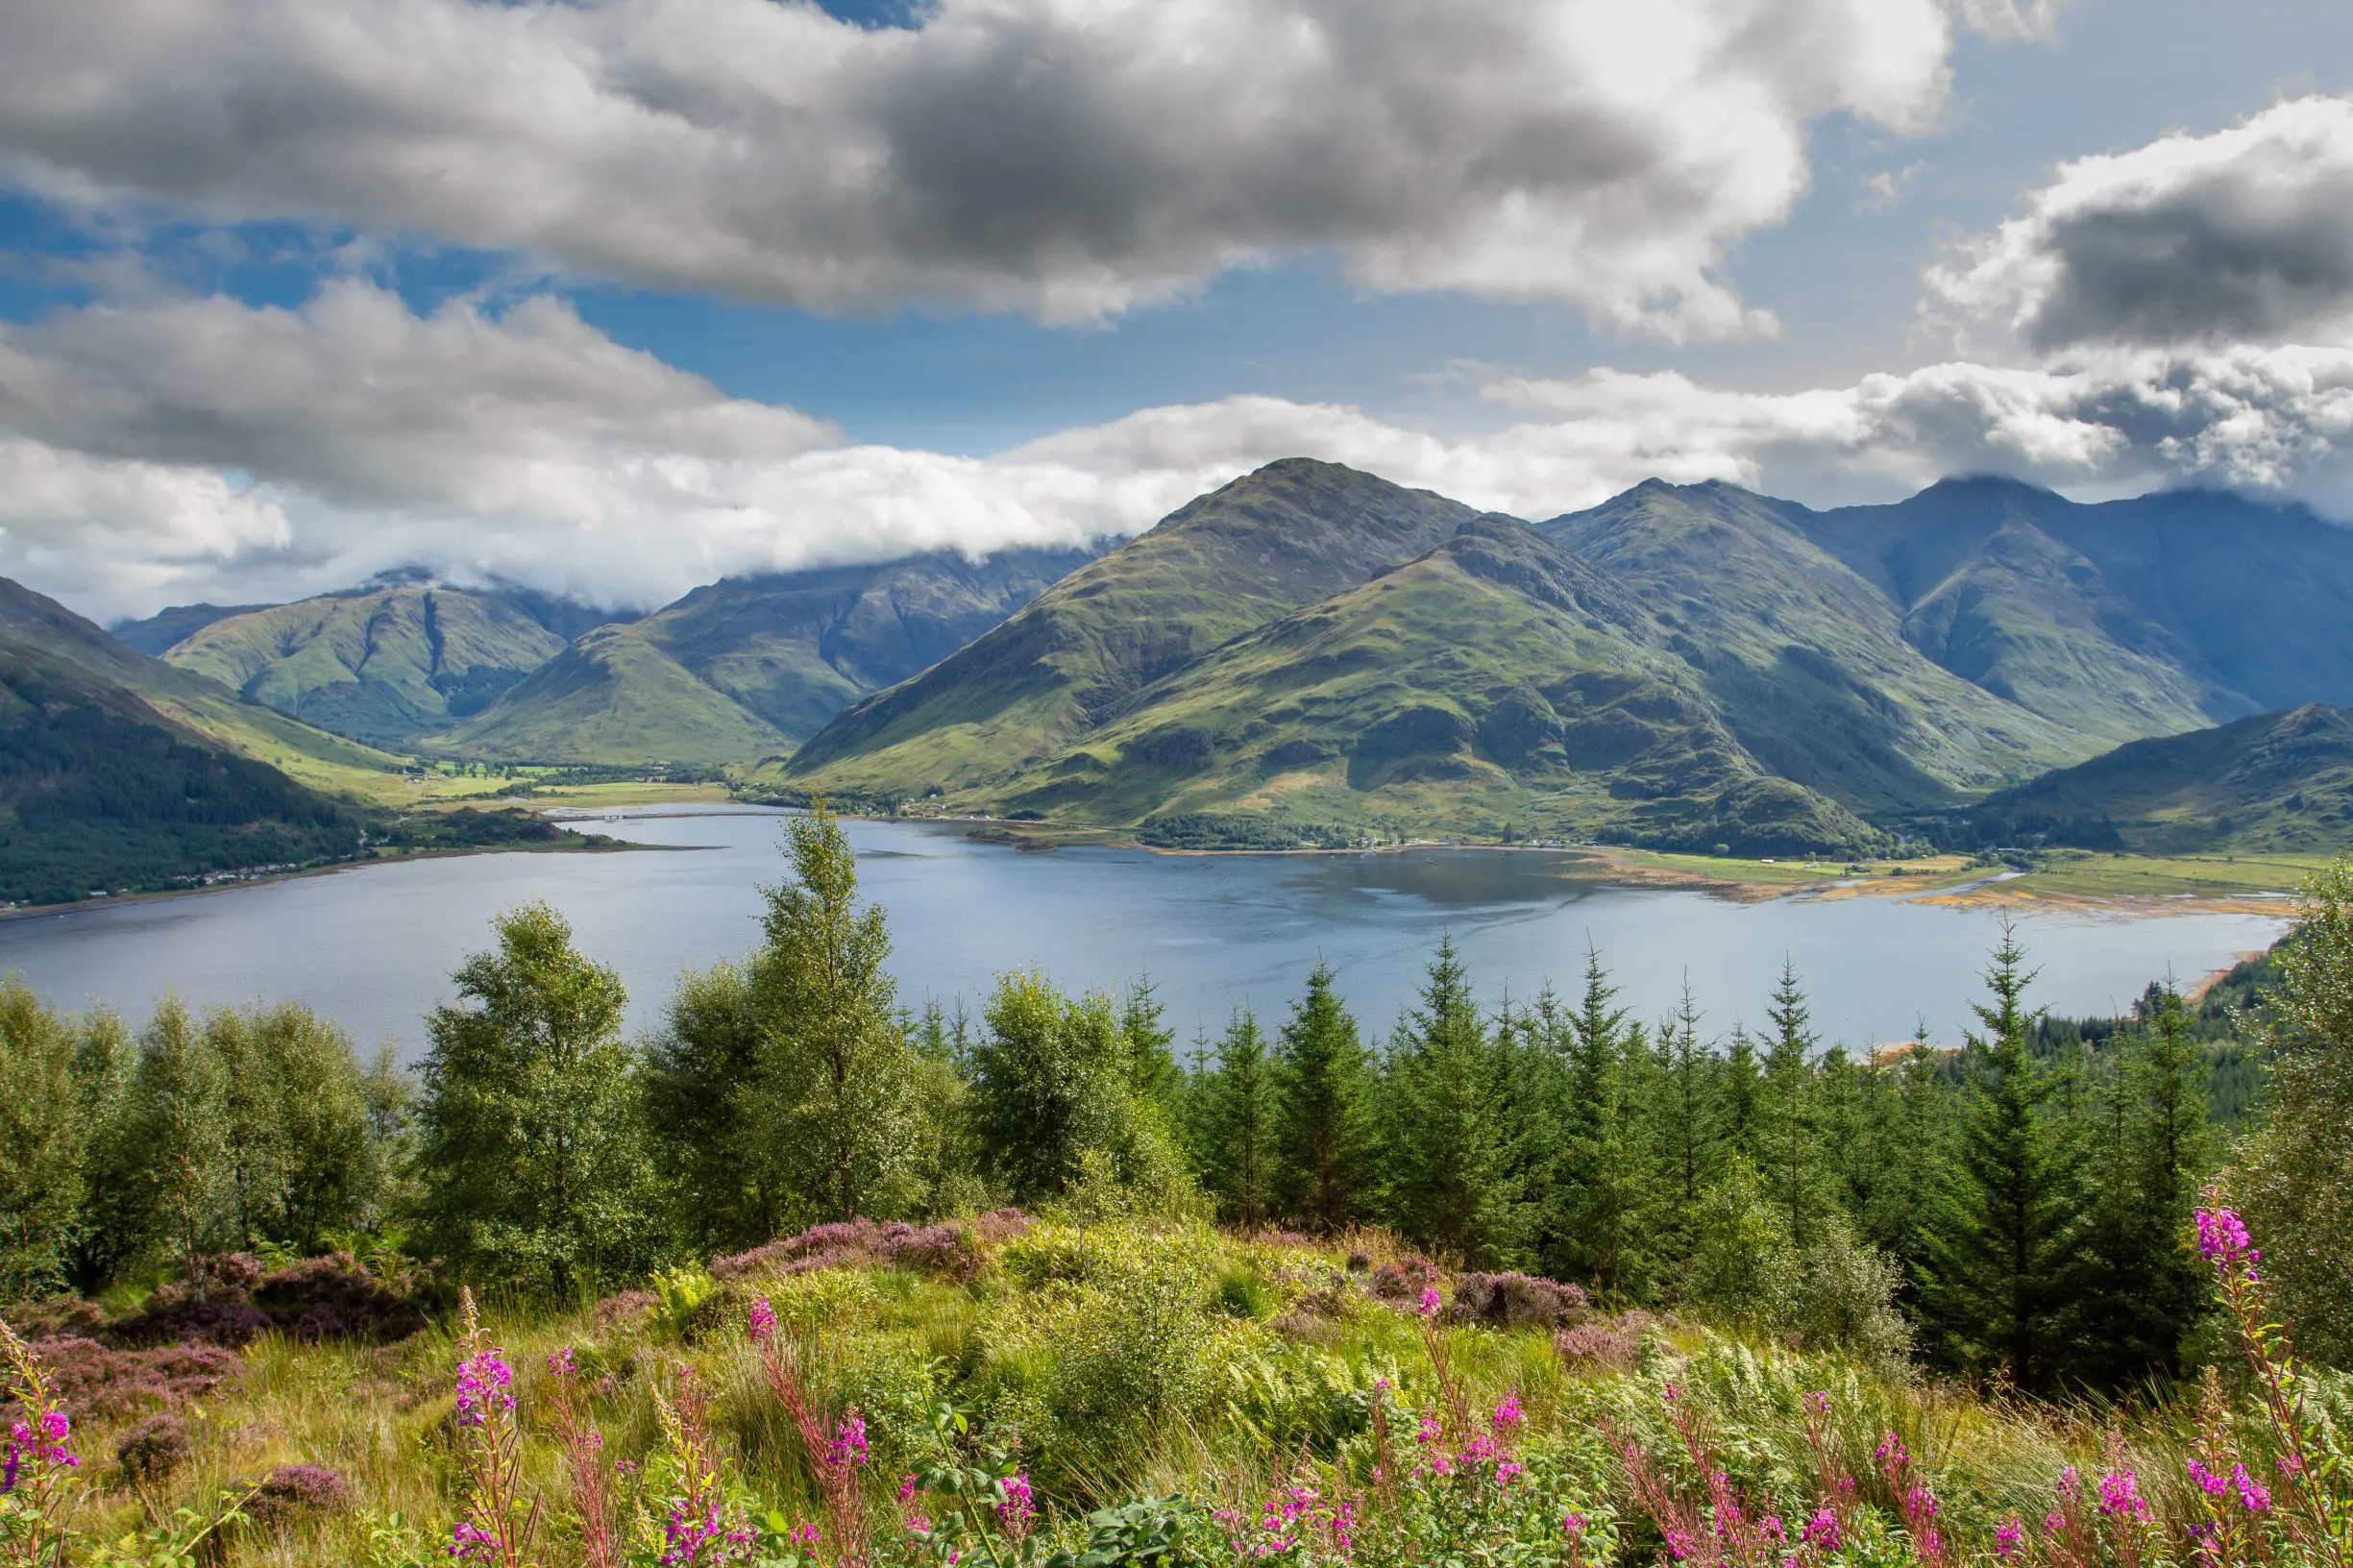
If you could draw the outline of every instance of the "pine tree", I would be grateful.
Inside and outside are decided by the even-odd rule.
[[[508,912],[493,921],[498,946],[470,958],[453,978],[462,1003],[439,1007],[429,1016],[419,1120],[425,1238],[466,1280],[509,1282],[560,1293],[647,1267],[661,1254],[632,1051],[619,1036],[626,993],[614,970],[585,959],[572,946],[570,925],[549,905],[532,904]]]
[[[2074,1375],[2111,1388],[2183,1373],[2185,1341],[2209,1298],[2209,1275],[2188,1242],[2198,1184],[2214,1164],[2214,1145],[2207,1115],[2206,1068],[2178,992],[2169,984],[2151,987],[2131,1026],[2114,1035],[2090,1094],[2093,1108],[2081,1132],[2093,1183],[2085,1224],[2083,1265],[2074,1302]]]
[[[1628,1009],[1613,1005],[1616,995],[1596,951],[1590,950],[1578,1008],[1561,1017],[1567,1039],[1551,1042],[1565,1060],[1568,1096],[1563,1130],[1563,1174],[1556,1199],[1564,1209],[1556,1233],[1566,1244],[1556,1262],[1568,1277],[1589,1283],[1596,1290],[1612,1297],[1639,1287],[1646,1273],[1644,1212],[1649,1198],[1649,1164],[1627,1102],[1628,1061],[1649,1050]],[[1548,1008],[1539,1003],[1539,1025],[1546,1026]]]
[[[1274,1149],[1277,1117],[1275,1078],[1266,1044],[1253,1014],[1238,1008],[1217,1045],[1214,1066],[1201,1087],[1202,1103],[1200,1164],[1205,1188],[1216,1199],[1221,1218],[1249,1230],[1263,1224],[1270,1213],[1275,1165]]]
[[[1670,1275],[1690,1253],[1697,1213],[1703,1194],[1721,1178],[1726,1165],[1719,1099],[1721,1064],[1706,1051],[1698,1035],[1700,1017],[1687,980],[1677,1012],[1656,1031],[1656,1067],[1649,1078],[1653,1087],[1643,1109],[1657,1160],[1660,1217],[1655,1234],[1658,1269]]]
[[[1520,1193],[1513,1173],[1507,1170],[1494,1109],[1489,1041],[1471,994],[1467,974],[1449,938],[1443,940],[1429,969],[1418,1007],[1409,1009],[1394,1034],[1382,1077],[1384,1218],[1416,1242],[1458,1257],[1473,1266],[1495,1266],[1513,1255],[1517,1238],[1511,1231]]]
[[[1948,1357],[1966,1365],[2005,1368],[2015,1384],[2034,1391],[2049,1387],[2061,1367],[2071,1251],[2077,1226],[2074,1197],[2047,1107],[2047,1080],[2026,1050],[2034,1017],[2022,1003],[2030,980],[2014,929],[2006,925],[1986,981],[1994,1002],[1972,1007],[1986,1034],[1969,1034],[1971,1082],[1954,1152],[1923,1249],[1922,1292]]]
[[[1735,1023],[1722,1070],[1721,1109],[1723,1141],[1728,1154],[1747,1159],[1753,1166],[1764,1168],[1759,1104],[1763,1091],[1753,1038],[1741,1026]]]
[[[1143,1102],[1157,1108],[1172,1129],[1182,1116],[1186,1076],[1173,1052],[1174,1031],[1166,1026],[1155,985],[1148,973],[1134,980],[1122,997],[1119,1028],[1133,1088]]]
[[[1756,1108],[1754,1139],[1760,1174],[1775,1201],[1795,1245],[1805,1245],[1822,1178],[1816,1164],[1811,1053],[1820,1040],[1811,1025],[1810,1011],[1793,963],[1786,959],[1766,1011],[1771,1032]]]
[[[1330,1235],[1370,1215],[1373,1135],[1370,1074],[1356,1023],[1333,990],[1333,972],[1320,961],[1310,972],[1306,989],[1281,1032],[1275,1066],[1276,1100],[1274,1144],[1275,1192],[1282,1213],[1319,1235]]]

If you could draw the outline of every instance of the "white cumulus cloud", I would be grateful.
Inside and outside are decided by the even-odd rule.
[[[2080,345],[2165,346],[2235,342],[2353,342],[2353,98],[2316,96],[2283,102],[2213,135],[2169,135],[2138,149],[2071,160],[2027,198],[2022,214],[1961,246],[1955,258],[1928,275],[1932,292],[1966,313],[2000,323],[2032,347],[2046,351]]]
[[[0,176],[48,197],[110,209],[141,204],[218,221],[293,217],[526,255],[558,269],[650,286],[845,311],[923,305],[1028,310],[1049,320],[1091,320],[1193,287],[1222,270],[1301,254],[1335,254],[1360,287],[1568,300],[1605,323],[1680,338],[1771,331],[1721,273],[1730,246],[1787,216],[1808,181],[1807,124],[1836,111],[1908,133],[1943,111],[1955,25],[2014,37],[2048,27],[2049,0],[933,0],[914,29],[863,29],[790,0],[77,0],[0,8]]]

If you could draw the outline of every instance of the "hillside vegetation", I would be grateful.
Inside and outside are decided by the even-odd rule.
[[[1985,843],[2053,844],[2157,854],[2215,852],[2291,853],[2331,849],[2353,836],[2353,715],[2326,704],[2309,704],[2291,712],[2252,716],[2207,729],[2129,744],[2085,763],[1995,795],[1972,811],[1969,820]]]
[[[469,721],[426,742],[429,748],[464,756],[535,762],[727,764],[786,752],[857,698],[916,674],[992,628],[1093,553],[1082,551],[1014,550],[974,564],[953,554],[925,555],[883,564],[732,578],[697,590],[645,620],[593,631]]]
[[[182,669],[212,678],[246,699],[327,729],[379,745],[401,747],[479,708],[565,648],[565,639],[499,597],[435,586],[390,584],[351,593],[331,595],[213,620],[168,649],[162,656]]]
[[[108,894],[186,888],[218,877],[347,861],[377,853],[448,847],[573,843],[545,821],[519,812],[410,813],[383,809],[376,803],[396,793],[399,760],[237,699],[210,681],[133,650],[54,602],[0,578],[0,903],[51,903]]]
[[[1817,512],[1721,483],[1640,486],[1598,507],[1535,526],[1559,554],[1536,568],[1463,574],[1460,563],[1519,527],[1332,464],[1278,462],[1189,505],[917,679],[852,706],[765,779],[791,793],[825,792],[902,809],[969,811],[1133,831],[1152,843],[1265,847],[1434,836],[1501,841],[1591,838],[1655,848],[1837,853],[1884,848],[1978,796],[2080,761],[2120,741],[2202,727],[2250,713],[2254,693],[2294,689],[2302,701],[2353,691],[2353,533],[2303,513],[2215,496],[2161,496],[2090,508],[2009,480],[1950,480],[1896,506]],[[2232,551],[2250,560],[2311,562],[2281,637],[2260,648]],[[1570,635],[1552,589],[1569,576],[1583,623]],[[1522,537],[1501,552],[1527,561],[1537,546]],[[2202,574],[2231,576],[2201,600]]]
[[[756,950],[682,976],[654,1040],[624,1039],[622,989],[544,905],[507,912],[428,1021],[432,1048],[413,1079],[295,1003],[191,1012],[168,999],[137,1038],[110,1012],[63,1016],[0,980],[0,1316],[11,1429],[0,1548],[43,1568],[314,1563],[955,1568],[1495,1563],[1725,1568],[2326,1567],[2353,1545],[2339,1405],[2352,1266],[2330,1182],[2351,1144],[2341,995],[2353,976],[2353,864],[2313,881],[2294,938],[2244,986],[2278,1027],[2259,1128],[2219,1164],[2188,1009],[2168,986],[2099,1038],[2036,1029],[2023,953],[2005,939],[1964,1053],[1817,1054],[1799,980],[1786,974],[1765,1009],[1771,1035],[1702,1041],[1687,1011],[1650,1031],[1617,1009],[1598,955],[1579,998],[1543,993],[1486,1015],[1443,945],[1419,1000],[1372,1051],[1320,968],[1276,1030],[1239,1012],[1209,1059],[1179,1068],[1149,991],[1068,997],[1034,971],[1005,975],[979,1019],[896,1010],[884,915],[859,903],[847,841],[823,815],[797,822]]]

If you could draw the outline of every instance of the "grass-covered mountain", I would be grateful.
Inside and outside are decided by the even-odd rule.
[[[914,675],[995,626],[1094,554],[1090,551],[1017,550],[974,563],[948,552],[884,563],[728,579],[698,590],[643,621],[591,631],[478,715],[429,742],[434,748],[467,756],[530,761],[732,763],[787,751],[861,696]]]
[[[2057,844],[2156,854],[2218,850],[2288,852],[2336,849],[2353,839],[2353,713],[2315,702],[2285,713],[2255,715],[2212,728],[2130,743],[2085,763],[1991,796],[1968,815],[1980,842],[2008,845]]]
[[[1274,463],[1189,503],[1138,538],[1061,580],[1020,613],[911,681],[847,708],[792,759],[795,776],[824,778],[830,787],[891,793],[996,788],[1116,713],[1154,680],[1291,610],[1361,584],[1392,565],[1421,555],[1477,513],[1431,492],[1407,490],[1348,468],[1300,459]]]
[[[184,886],[219,872],[352,859],[373,845],[409,847],[545,840],[554,830],[519,813],[397,817],[329,791],[363,772],[398,768],[397,760],[233,698],[211,682],[135,650],[46,598],[0,578],[0,902],[53,902],[107,893]]]
[[[1828,847],[1868,839],[1863,821],[1946,808],[2095,755],[2120,739],[2175,732],[2244,712],[2252,692],[2353,698],[2353,533],[2302,512],[2194,494],[2092,508],[2007,480],[1952,481],[1897,506],[1818,512],[1725,484],[1642,485],[1600,506],[1528,527],[1334,465],[1295,460],[1271,465],[1187,506],[921,676],[848,708],[773,774],[788,786],[1172,834],[1276,842],[1297,829],[1391,826],[1459,833],[1595,833],[1651,843]],[[2288,641],[2312,652],[2287,665],[2243,634],[2262,618],[2243,577],[2214,595],[2232,614],[2194,602],[2195,582],[2236,557],[2263,576],[2310,559]],[[1504,735],[1524,721],[1534,745]]]
[[[1990,692],[2088,737],[2117,743],[2321,701],[2353,700],[2353,531],[2297,506],[2272,505],[2216,491],[2178,491],[2087,505],[2015,480],[1974,478],[1948,480],[1897,504],[1812,512],[1784,503],[1794,527],[1856,571],[1901,615],[1904,638],[1936,663]]]
[[[139,652],[159,657],[180,642],[218,621],[274,608],[271,604],[218,605],[203,602],[166,607],[151,617],[117,621],[106,627],[111,636]]]
[[[398,581],[230,616],[203,625],[162,654],[181,669],[210,677],[249,700],[325,728],[380,745],[403,747],[480,708],[566,648],[566,639],[502,596]]]
[[[1625,839],[1766,853],[1836,849],[1871,836],[1865,824],[1821,795],[1774,776],[1743,747],[1701,684],[1648,625],[1632,595],[1513,519],[1475,517],[1421,557],[1231,641],[1145,688],[1119,714],[1010,781],[1003,798],[1012,809],[1050,818],[1142,823],[1146,839],[1180,844],[1224,836],[1234,815],[1313,839],[1336,827],[1395,832],[1441,826],[1484,837],[1538,838],[1599,831]]]

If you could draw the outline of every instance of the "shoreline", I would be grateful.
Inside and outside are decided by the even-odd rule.
[[[250,877],[233,877],[206,886],[131,892],[92,898],[0,909],[0,923],[123,906],[190,898],[271,886],[304,879],[422,861],[506,853],[538,854],[607,853],[700,849],[708,846],[649,845],[610,839],[603,842],[583,837],[577,844],[547,843],[449,847],[345,861]]]

